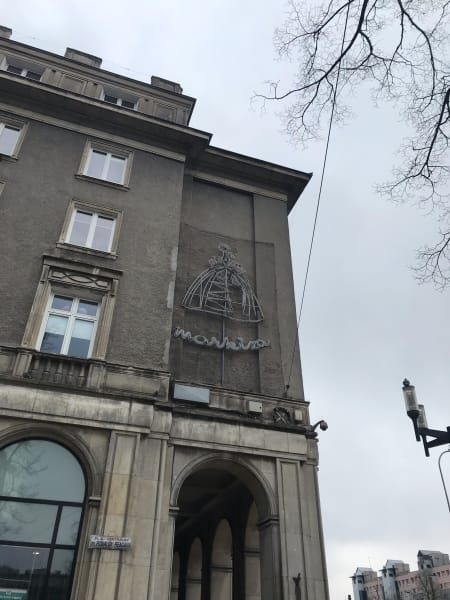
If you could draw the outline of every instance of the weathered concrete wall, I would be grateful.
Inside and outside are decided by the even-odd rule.
[[[173,283],[175,277],[183,172],[183,163],[134,149],[130,184],[127,190],[77,178],[87,135],[31,120],[17,162],[0,161],[0,177],[6,184],[0,199],[0,252],[3,257],[0,296],[4,309],[0,327],[1,343],[20,345],[41,272],[43,254],[50,254],[95,265],[123,270],[119,283],[107,357],[108,361],[167,370],[168,352],[171,326]],[[100,207],[123,210],[123,219],[119,240],[117,261],[57,247],[69,203],[74,198]],[[10,302],[12,289],[15,302]]]
[[[222,317],[184,310],[181,305],[184,294],[196,277],[208,267],[208,259],[219,254],[219,244],[228,244],[236,255],[236,260],[245,270],[261,304],[265,319],[259,323],[248,323],[230,320],[225,321],[225,334],[232,339],[240,336],[247,340],[260,338],[270,340],[271,347],[251,352],[226,352],[222,371],[222,353],[214,349],[199,347],[177,340],[172,343],[171,362],[176,378],[251,392],[277,396],[283,396],[290,372],[292,353],[295,352],[289,394],[295,398],[303,398],[303,393],[296,335],[296,321],[286,204],[276,199],[235,191],[186,177],[183,194],[179,256],[175,294],[174,325],[209,338],[213,336],[222,337]]]

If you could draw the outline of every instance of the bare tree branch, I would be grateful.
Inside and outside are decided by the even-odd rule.
[[[334,111],[335,119],[342,122],[348,117],[349,109],[345,102],[346,95],[362,82],[370,81],[376,101],[385,100],[397,103],[414,134],[400,146],[402,159],[393,171],[392,180],[378,187],[379,191],[398,201],[415,200],[421,207],[436,210],[443,225],[439,242],[434,246],[427,247],[418,253],[419,263],[416,273],[420,281],[431,281],[439,287],[450,285],[450,195],[449,188],[450,162],[450,0],[324,0],[320,5],[314,0],[289,0],[286,21],[275,31],[275,46],[280,58],[294,60],[297,65],[296,76],[290,88],[282,89],[279,82],[269,82],[269,94],[254,94],[262,102],[277,101],[284,105],[283,116],[286,130],[295,140],[304,144],[321,135],[333,104],[338,73],[339,80]]]

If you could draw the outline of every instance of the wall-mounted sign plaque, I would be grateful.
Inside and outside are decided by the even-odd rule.
[[[127,537],[110,536],[94,535],[89,536],[89,543],[88,547],[92,549],[124,550],[130,549],[131,545],[131,538]]]

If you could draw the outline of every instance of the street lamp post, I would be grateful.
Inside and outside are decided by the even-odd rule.
[[[410,384],[409,380],[405,379],[403,382],[403,392],[407,414],[413,422],[414,431],[416,437],[416,441],[422,440],[425,454],[429,458],[429,449],[435,447],[450,443],[450,426],[445,430],[437,430],[428,428],[423,404],[418,404],[414,386]],[[427,437],[433,438],[428,442]]]
[[[33,574],[35,565],[35,563],[37,556],[39,556],[40,553],[37,551],[33,551],[32,554],[32,563],[29,581],[28,584],[27,593],[27,597],[28,595],[30,590],[32,579]]]

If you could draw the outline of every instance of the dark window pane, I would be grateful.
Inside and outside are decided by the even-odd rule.
[[[97,312],[98,304],[99,303],[86,301],[84,300],[80,300],[78,306],[77,313],[80,314],[85,315],[96,316]]]
[[[122,100],[122,106],[127,108],[134,109],[135,107],[135,103],[127,100]]]
[[[70,243],[82,246],[86,245],[87,240],[91,223],[93,216],[92,214],[77,210],[75,214],[70,237]]]
[[[65,331],[67,326],[68,319],[69,318],[57,315],[49,315],[44,335],[40,349],[42,352],[55,353],[60,353],[64,338]]]
[[[62,346],[63,340],[63,336],[46,332],[44,335],[40,349],[41,352],[56,354],[60,354]]]
[[[34,72],[28,70],[26,73],[26,77],[30,79],[39,81],[41,78],[41,74]]]
[[[56,544],[67,545],[76,545],[81,514],[81,507],[66,507],[63,508],[59,525]]]
[[[53,299],[51,307],[55,309],[64,311],[69,312],[71,311],[73,300],[73,298],[56,295],[55,295]]]
[[[124,176],[125,171],[126,159],[121,157],[111,156],[107,177],[108,180],[112,182],[122,184]]]
[[[83,502],[85,491],[84,476],[80,465],[75,457],[61,445],[45,440],[28,440],[9,445],[0,451],[0,495],[4,496],[78,502]]]
[[[22,68],[17,67],[12,65],[8,65],[6,70],[11,73],[17,74],[20,75],[22,74]]]
[[[105,93],[104,99],[105,101],[110,103],[117,104],[118,100],[118,98],[114,96],[106,94]]]
[[[100,178],[102,177],[103,169],[105,164],[106,158],[106,153],[94,150],[92,150],[90,154],[89,160],[86,171],[86,174],[93,177]]]
[[[41,595],[45,582],[49,553],[49,549],[36,547],[10,546],[0,544],[0,590],[17,590],[16,595],[7,596],[7,598],[22,600],[37,600],[42,597]],[[19,590],[28,590],[28,595],[20,595]]]
[[[46,544],[51,542],[54,528],[57,511],[57,506],[53,505],[38,504],[10,501],[0,501],[0,539],[17,542],[29,542]]]
[[[89,358],[89,353],[90,341],[76,338],[72,338],[69,345],[68,352],[68,356],[79,358]]]
[[[79,319],[76,318],[68,350],[68,355],[83,358],[87,358],[89,354],[89,350],[93,329],[93,322]]]
[[[92,243],[92,248],[99,250],[106,251],[106,252],[110,250],[112,235],[114,227],[114,219],[105,217],[99,216],[97,220],[97,223]]]
[[[55,550],[53,556],[48,585],[47,596],[48,600],[64,600],[69,597],[70,585],[70,579],[74,555],[74,552],[70,550]]]

